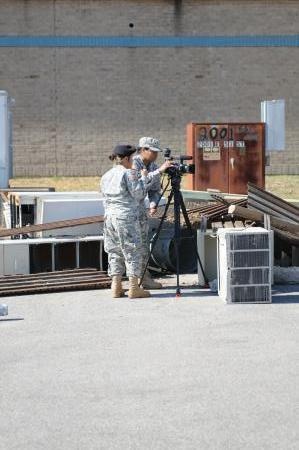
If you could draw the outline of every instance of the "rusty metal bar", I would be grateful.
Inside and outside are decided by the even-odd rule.
[[[86,282],[82,284],[74,283],[65,284],[49,286],[43,285],[45,286],[37,286],[39,287],[34,286],[6,291],[4,290],[0,290],[0,296],[10,295],[9,296],[15,295],[19,295],[32,293],[38,293],[57,292],[65,290],[74,290],[97,289],[105,289],[110,287],[110,282],[92,281],[90,282]]]
[[[76,270],[61,271],[53,275],[52,273],[42,273],[30,275],[17,275],[0,277],[0,295],[13,295],[40,292],[52,292],[64,290],[108,288],[111,284],[111,279],[103,272],[92,269],[88,271],[87,270]]]
[[[94,270],[88,272],[78,273],[75,270],[72,274],[71,270],[67,273],[60,272],[59,274],[49,272],[45,274],[41,273],[36,276],[36,274],[29,274],[25,276],[23,275],[4,276],[0,277],[0,283],[8,284],[8,285],[17,281],[23,282],[32,281],[37,282],[40,280],[44,280],[49,283],[56,280],[73,278],[75,277],[78,279],[82,278],[95,277],[98,279],[107,278],[107,273]]]
[[[71,276],[60,278],[51,279],[47,278],[43,278],[31,280],[30,279],[24,280],[25,279],[19,280],[15,280],[12,282],[7,283],[3,282],[0,283],[0,289],[7,289],[15,287],[29,286],[34,284],[34,286],[43,285],[46,283],[49,286],[62,283],[73,282],[79,283],[87,281],[98,281],[109,282],[110,280],[109,276],[104,277],[100,277],[93,275],[89,275],[85,276]]]
[[[227,216],[228,214],[228,208],[226,207],[225,209],[218,211],[212,212],[214,213],[209,214],[208,218],[209,220],[214,219],[218,217],[222,218],[223,216]],[[244,202],[243,204],[240,204],[240,206],[243,205],[245,206]]]
[[[221,205],[221,206],[216,207],[207,212],[203,214],[208,220],[213,219],[219,216],[220,217],[228,214],[228,206]],[[244,205],[246,204],[246,200],[242,200],[240,201],[239,201],[231,203],[231,205]]]
[[[30,283],[10,286],[1,286],[0,293],[15,291],[20,291],[33,288],[46,289],[53,287],[64,287],[64,288],[73,286],[74,284],[77,286],[93,284],[105,285],[109,286],[112,282],[108,279],[100,280],[101,279],[79,280],[74,279],[72,280],[64,281],[64,280],[51,283],[44,283],[41,281],[40,283],[28,284]]]
[[[59,277],[63,275],[67,276],[70,275],[79,276],[89,274],[93,274],[106,275],[106,271],[100,271],[94,268],[86,268],[84,269],[71,269],[59,271],[45,272],[34,273],[30,274],[6,275],[0,277],[0,284],[2,281],[9,282],[11,279],[12,281],[16,278],[21,279],[37,279],[41,277],[46,278]]]
[[[197,213],[195,212],[203,213],[210,210],[221,206],[222,205],[209,205],[207,206],[202,206],[190,209],[186,212],[191,213]]]
[[[88,217],[59,221],[52,222],[44,224],[39,224],[33,225],[17,228],[13,228],[0,230],[0,237],[14,236],[22,234],[26,234],[34,232],[63,228],[95,223],[99,223],[104,221],[104,216],[90,216]]]
[[[188,213],[194,213],[198,212],[203,215],[208,216],[209,214],[213,214],[217,212],[218,210],[221,214],[222,211],[226,211],[230,205],[238,204],[236,205],[246,204],[246,200],[241,200],[234,201],[229,203],[229,205],[224,205],[222,204],[205,206],[191,209],[188,210]]]

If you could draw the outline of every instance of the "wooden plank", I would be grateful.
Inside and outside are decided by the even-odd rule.
[[[245,227],[243,221],[239,220],[235,220],[234,224],[236,228],[243,228]]]
[[[224,228],[235,228],[235,227],[232,221],[230,221],[228,220],[224,222]]]
[[[223,228],[223,226],[222,222],[218,221],[214,222],[211,223],[211,228],[214,229]]]

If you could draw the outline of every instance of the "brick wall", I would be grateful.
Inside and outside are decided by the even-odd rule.
[[[0,52],[0,89],[5,89],[15,98],[14,117],[14,173],[18,176],[57,175],[99,175],[110,166],[107,156],[116,143],[127,141],[135,144],[141,135],[153,135],[160,138],[162,145],[185,151],[185,127],[187,122],[260,121],[260,100],[282,98],[286,99],[287,151],[272,156],[269,173],[299,173],[299,131],[297,124],[299,117],[299,48],[252,47],[248,48],[202,48],[25,48],[1,47]],[[73,0],[1,0],[0,5],[0,35],[76,35],[145,36],[202,35],[207,36],[222,35],[233,36],[237,35],[298,34],[299,6],[297,1],[280,0],[274,1],[218,0],[187,1]]]

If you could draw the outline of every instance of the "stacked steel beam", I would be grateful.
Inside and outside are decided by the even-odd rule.
[[[291,224],[299,225],[299,208],[265,190],[262,189],[248,182],[248,208],[253,209],[270,216],[270,225],[271,223],[271,217],[283,219]],[[290,226],[290,230],[282,230],[271,225],[271,227],[277,235],[277,236],[295,246],[299,246],[299,234],[292,231],[294,227]]]
[[[289,220],[291,222],[299,224],[299,208],[280,198],[267,191],[264,190],[248,182],[248,207],[253,208],[265,214],[269,214],[278,217]]]
[[[0,277],[0,296],[6,296],[39,293],[43,293],[74,290],[97,289],[104,289],[110,287],[111,282],[110,279],[105,272],[94,269],[75,269],[73,270],[69,270],[23,275],[9,275]]]

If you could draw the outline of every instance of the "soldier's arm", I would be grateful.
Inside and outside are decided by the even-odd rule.
[[[142,175],[140,176],[136,170],[132,169],[127,169],[124,175],[124,179],[128,190],[132,196],[134,198],[137,200],[141,200],[145,198],[147,192],[146,188],[147,180],[147,176]]]
[[[148,196],[151,210],[153,208],[156,208],[159,202],[161,193],[160,187],[159,190],[152,190],[148,191]]]
[[[148,176],[149,183],[150,185],[155,184],[160,184],[160,182],[161,174],[159,169],[155,164],[154,168],[155,166],[154,170],[149,171]]]
[[[160,174],[159,167],[154,163],[152,163],[151,166],[150,170],[148,171],[147,180],[147,184],[146,186],[147,190],[152,189],[154,185],[160,184]],[[139,158],[134,158],[133,161],[133,169],[135,169],[139,172],[142,172],[140,171],[146,167],[144,165]]]
[[[161,190],[161,174],[158,166],[154,163],[153,162],[151,169],[152,170],[148,173],[149,183],[147,184],[148,196],[150,204],[150,208],[156,208],[160,198]]]

